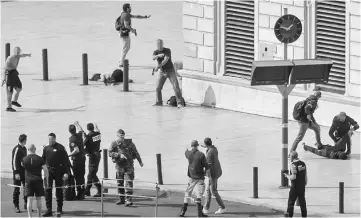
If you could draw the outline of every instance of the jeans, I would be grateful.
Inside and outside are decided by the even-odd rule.
[[[133,194],[133,181],[135,176],[134,173],[134,167],[127,167],[123,168],[118,168],[116,174],[117,183],[118,187],[118,194],[134,195]],[[125,198],[126,201],[130,202],[132,201],[132,197],[130,196],[121,196],[118,198],[123,199]]]
[[[120,64],[123,65],[125,59],[128,52],[129,52],[131,45],[131,41],[130,36],[126,36],[128,37],[119,37],[121,38],[122,50],[120,61]]]
[[[225,209],[225,206],[221,197],[218,192],[217,187],[218,179],[216,178],[207,178],[205,179],[206,195],[205,200],[204,209],[208,210],[210,206],[211,202],[211,196],[212,194],[215,198],[220,208]]]
[[[185,192],[184,203],[188,203],[188,198],[191,198],[193,190],[197,185],[196,194],[197,199],[201,199],[203,195],[204,191],[204,179],[194,179],[190,178],[188,183],[187,188]]]
[[[291,186],[289,193],[288,204],[287,211],[289,215],[289,217],[293,217],[294,209],[294,205],[298,197],[299,201],[301,212],[302,217],[307,217],[307,210],[305,196],[305,187],[295,187]]]
[[[162,90],[164,85],[167,78],[169,78],[170,81],[173,87],[173,88],[177,101],[178,104],[182,104],[182,94],[180,90],[178,81],[174,68],[171,70],[163,72],[159,72],[157,79],[156,96],[156,103],[162,104],[163,103],[162,98]]]
[[[316,138],[316,140],[318,144],[323,144],[321,143],[320,132],[320,127],[317,123],[313,122],[309,122],[305,123],[303,122],[299,122],[299,125],[300,127],[298,135],[295,140],[290,151],[290,152],[295,151],[296,151],[297,147],[299,143],[300,142],[301,142],[304,137],[307,130],[307,129],[311,129],[315,132]]]

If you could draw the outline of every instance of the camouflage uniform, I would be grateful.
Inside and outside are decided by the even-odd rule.
[[[137,150],[135,145],[132,141],[132,139],[124,139],[123,143],[117,140],[112,142],[109,151],[109,155],[112,159],[115,164],[116,172],[116,176],[118,187],[127,187],[125,188],[118,188],[118,193],[121,194],[133,195],[133,191],[134,169],[134,159],[138,160],[139,164],[143,163],[142,162],[141,158]],[[119,196],[119,204],[124,203],[124,198],[127,203],[131,203],[132,199],[130,196]],[[121,159],[121,154],[125,156]]]

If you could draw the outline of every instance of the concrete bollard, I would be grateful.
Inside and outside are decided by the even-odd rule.
[[[125,59],[123,65],[124,69],[123,76],[123,90],[124,92],[128,92],[129,90],[129,63],[128,59]]]
[[[298,206],[300,206],[299,199],[298,197],[296,200],[296,201],[295,205]]]
[[[86,53],[83,53],[82,55],[82,59],[83,75],[83,85],[88,85],[88,58]]]
[[[253,198],[258,198],[258,167],[253,167]]]
[[[103,178],[106,179],[108,178],[108,151],[107,149],[103,149],[103,167],[104,165],[103,172]],[[106,188],[101,187],[103,188],[103,193],[108,193],[108,189]]]
[[[339,182],[339,213],[342,213],[343,215],[344,211],[344,182]]]
[[[6,43],[5,46],[5,61],[7,58],[8,57],[10,56],[10,43]]]
[[[157,164],[158,180],[158,184],[163,185],[162,169],[161,160],[161,154],[156,154]]]
[[[43,49],[42,51],[42,55],[43,69],[43,79],[44,81],[48,81],[49,80],[48,73],[48,60],[47,49]]]

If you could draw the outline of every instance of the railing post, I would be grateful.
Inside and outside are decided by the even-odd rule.
[[[82,56],[82,60],[83,74],[83,85],[88,85],[88,58],[86,53],[85,52]]]
[[[163,185],[162,169],[161,158],[161,154],[156,154],[157,161],[157,165],[158,179],[158,184]]]
[[[339,213],[342,213],[343,215],[344,211],[344,182],[339,182]]]
[[[123,63],[124,70],[123,75],[123,90],[124,92],[128,92],[129,90],[129,63],[128,59],[125,59]]]
[[[103,149],[103,167],[104,165],[103,172],[103,177],[104,179],[108,179],[108,151],[107,149]],[[106,188],[105,187],[103,193],[108,193],[108,189]]]

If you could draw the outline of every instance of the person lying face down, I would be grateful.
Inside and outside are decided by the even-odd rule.
[[[90,81],[95,81],[104,82],[105,85],[109,84],[107,83],[112,83],[114,84],[123,82],[123,72],[121,69],[117,69],[112,72],[114,73],[104,73],[100,74],[100,73],[93,74],[92,79],[91,77]],[[129,83],[131,83],[134,81],[131,79],[129,79]]]
[[[305,151],[309,151],[319,156],[325,157],[331,159],[339,159],[346,160],[348,155],[347,154],[345,151],[334,151],[334,146],[329,145],[325,145],[319,146],[317,142],[315,145],[317,148],[311,147],[303,143],[303,146]]]

